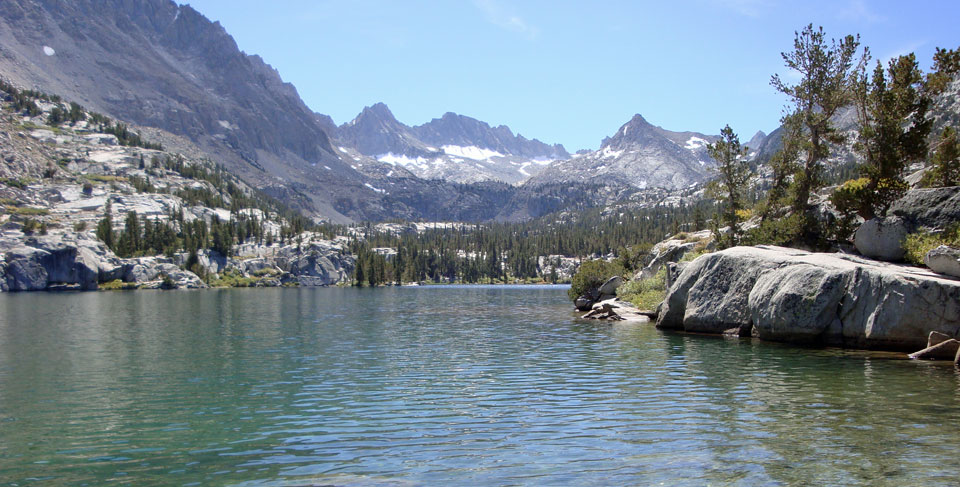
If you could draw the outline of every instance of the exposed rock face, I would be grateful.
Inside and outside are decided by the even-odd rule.
[[[650,251],[649,263],[634,275],[634,279],[648,279],[657,274],[663,266],[670,262],[678,262],[688,253],[695,250],[698,246],[712,250],[715,246],[712,241],[712,234],[709,229],[689,234],[684,239],[673,237],[658,243]]]
[[[95,291],[100,283],[116,280],[137,283],[144,287],[150,287],[147,283],[154,282],[158,286],[166,275],[176,288],[201,288],[206,286],[195,274],[183,270],[161,257],[149,257],[134,259],[119,259],[104,244],[85,233],[61,233],[56,234],[18,239],[7,236],[0,238],[0,249],[6,249],[0,262],[0,291],[32,291],[63,287]]]
[[[365,107],[356,118],[338,128],[339,142],[356,149],[364,155],[377,156],[391,153],[398,156],[405,155],[413,159],[438,155],[438,150],[417,139],[411,128],[399,122],[385,104],[377,103],[369,107]]]
[[[721,333],[733,327],[767,340],[838,345],[852,347],[915,350],[923,347],[930,331],[938,331],[954,338],[960,331],[960,281],[945,278],[918,268],[894,265],[840,254],[820,254],[784,248],[763,247],[736,247],[700,257],[687,266],[670,289],[662,307],[657,327],[697,332]]]
[[[345,256],[341,247],[331,245],[325,242],[314,243],[299,251],[294,247],[288,246],[281,251],[276,259],[279,268],[296,276],[300,285],[305,286],[326,286],[348,281],[355,266],[352,256]]]
[[[908,232],[907,226],[900,217],[887,217],[885,218],[876,218],[865,221],[855,232],[854,243],[858,251],[864,256],[890,262],[901,261],[906,253],[902,246]]]
[[[960,277],[960,249],[941,245],[927,253],[924,258],[924,263],[932,270],[938,273],[956,277]]]
[[[482,121],[448,111],[440,118],[412,128],[418,137],[426,143],[439,147],[446,145],[486,148],[498,152],[532,160],[539,159],[561,159],[569,157],[569,154],[561,144],[549,145],[535,139],[528,139],[519,134],[514,135],[511,129],[504,125],[493,127]]]
[[[5,290],[41,290],[57,284],[76,284],[83,290],[97,289],[98,270],[94,256],[84,249],[51,242],[36,242],[36,246],[19,246],[8,251],[4,257],[4,273],[6,280],[0,286]]]
[[[195,274],[182,268],[188,257],[184,252],[171,258],[159,256],[120,259],[102,243],[88,233],[63,233],[27,238],[11,236],[17,231],[0,237],[0,291],[34,291],[63,287],[84,290],[96,290],[100,284],[116,280],[134,284],[138,288],[159,288],[165,285],[183,289],[206,288],[206,284]],[[208,274],[214,276],[229,271],[245,277],[260,277],[257,286],[277,286],[289,282],[295,282],[302,286],[327,286],[349,281],[355,265],[354,257],[344,252],[341,245],[325,240],[308,240],[304,245],[268,246],[244,245],[239,247],[243,258],[225,257],[214,251],[204,249],[198,252],[198,264]]]

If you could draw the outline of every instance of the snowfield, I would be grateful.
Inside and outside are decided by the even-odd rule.
[[[493,157],[506,157],[502,154],[492,150],[479,148],[475,146],[467,146],[445,145],[440,148],[448,155],[478,160],[489,160]]]

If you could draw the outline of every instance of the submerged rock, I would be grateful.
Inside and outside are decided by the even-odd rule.
[[[686,267],[669,290],[657,322],[657,327],[695,332],[721,333],[732,328],[745,329],[762,339],[777,341],[826,344],[862,348],[904,349],[915,350],[923,347],[931,330],[955,337],[960,331],[960,281],[949,279],[919,268],[885,263],[842,254],[821,254],[786,248],[762,246],[758,247],[736,247],[700,257]]]
[[[587,296],[581,294],[574,302],[575,308],[579,311],[587,311],[591,310],[592,306],[594,305],[595,301]]]

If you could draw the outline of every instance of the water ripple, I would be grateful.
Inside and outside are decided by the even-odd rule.
[[[960,377],[950,369],[855,352],[802,349],[750,341],[662,333],[650,327],[579,322],[570,312],[563,290],[492,288],[359,290],[329,289],[246,290],[200,293],[120,293],[0,296],[0,477],[4,482],[67,485],[99,484],[294,485],[564,484],[773,485],[953,485],[960,462],[960,439],[952,428],[960,418]]]

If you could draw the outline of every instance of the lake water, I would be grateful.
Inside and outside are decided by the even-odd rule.
[[[875,354],[798,348],[753,341],[663,333],[650,326],[578,321],[561,287],[428,287],[377,289],[257,289],[0,295],[0,485],[19,485],[807,485],[958,485],[960,474],[960,375],[950,366],[893,359]]]

